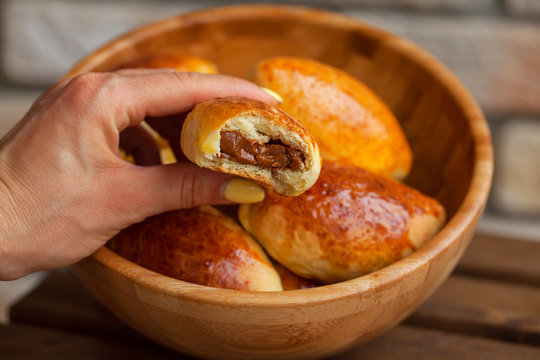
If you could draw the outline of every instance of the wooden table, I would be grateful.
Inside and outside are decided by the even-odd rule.
[[[540,244],[484,235],[477,235],[453,274],[429,300],[402,324],[375,340],[335,357],[335,359],[499,359],[540,359]],[[190,359],[149,341],[128,328],[98,304],[78,282],[67,268],[52,272],[36,289],[13,306],[10,311],[11,325],[0,325],[0,359],[115,359],[119,358],[140,359]]]

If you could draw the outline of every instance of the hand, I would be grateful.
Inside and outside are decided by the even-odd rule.
[[[239,185],[227,175],[206,171],[186,161],[171,165],[140,166],[129,163],[119,158],[119,133],[129,127],[124,142],[131,147],[136,158],[144,165],[158,164],[157,149],[148,135],[136,126],[147,117],[157,117],[150,120],[162,134],[177,138],[181,124],[167,124],[165,116],[187,112],[196,104],[208,99],[223,96],[241,96],[254,98],[271,103],[276,102],[256,86],[246,81],[226,76],[176,72],[171,70],[124,70],[114,73],[90,73],[60,81],[38,98],[24,118],[0,141],[0,280],[14,279],[35,271],[61,267],[74,263],[91,254],[122,229],[149,216],[170,210],[206,204],[228,203],[234,200],[234,195],[224,196],[224,190]],[[255,185],[254,192],[262,192]]]

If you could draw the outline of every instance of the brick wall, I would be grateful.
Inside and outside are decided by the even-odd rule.
[[[500,233],[508,232],[528,238],[540,238],[540,0],[301,0],[287,3],[315,6],[344,13],[407,38],[424,48],[448,66],[464,83],[478,100],[486,114],[493,134],[496,159],[494,185],[486,213],[481,224],[482,230]],[[0,36],[0,135],[10,128],[24,113],[36,96],[81,57],[99,45],[129,29],[157,19],[208,6],[233,2],[229,1],[117,0],[110,1],[92,0],[0,0],[1,31]]]

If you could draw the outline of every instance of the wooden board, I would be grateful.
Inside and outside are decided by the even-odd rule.
[[[11,308],[10,313],[10,320],[15,323],[34,325],[78,333],[105,337],[111,339],[126,341],[133,343],[151,343],[151,342],[126,326],[104,308],[87,292],[68,268],[56,271],[52,271],[38,287]]]
[[[401,325],[381,337],[338,356],[335,359],[494,359],[540,359],[540,287],[533,281],[524,280],[533,278],[540,272],[534,258],[540,249],[540,243],[530,243],[484,236],[478,236],[474,240],[455,273],[414,313]],[[144,338],[130,329],[101,307],[85,290],[68,269],[50,272],[48,277],[33,291],[11,308],[10,314],[13,325],[0,327],[0,350],[9,357],[32,358],[34,348],[51,358],[116,358],[120,354],[138,358],[149,354],[166,358],[170,357],[170,352]],[[497,250],[489,262],[485,258],[493,246]]]
[[[481,279],[459,275],[454,275],[446,281],[434,295],[406,321],[407,324],[505,340],[540,345],[540,288]],[[131,342],[148,341],[124,325],[97,303],[86,291],[69,271],[53,272],[28,296],[12,307],[10,317],[13,322],[37,325],[64,330],[107,337]]]
[[[515,282],[537,286],[540,286],[540,245],[536,242],[514,240],[502,237],[490,235],[482,235],[480,234],[475,236],[461,260],[456,271],[461,274]]]
[[[41,360],[46,359],[60,360],[65,359],[140,359],[192,359],[186,356],[181,356],[175,352],[156,345],[147,346],[129,344],[88,336],[83,336],[61,331],[17,324],[11,325],[0,325],[0,358],[5,359],[37,359]]]
[[[517,284],[511,284],[489,280],[454,275],[445,282],[423,306],[407,319],[406,323],[419,326],[499,339],[536,345],[540,345],[540,288]]]
[[[375,340],[333,358],[335,360],[394,360],[398,359],[431,360],[506,360],[510,359],[531,360],[540,358],[540,349],[534,347],[454,334],[444,332],[412,327],[401,325]]]
[[[463,359],[488,360],[507,359],[531,360],[540,358],[540,349],[527,346],[450,334],[444,332],[403,326],[399,326],[374,341],[333,357],[336,360],[351,360],[355,359],[372,360]],[[57,360],[68,359],[117,359],[121,358],[136,359],[192,359],[187,356],[175,353],[164,348],[133,345],[85,336],[76,335],[60,331],[16,324],[8,326],[0,325],[0,349],[2,349],[2,359],[53,359]]]

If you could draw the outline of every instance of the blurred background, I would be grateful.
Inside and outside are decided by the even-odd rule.
[[[429,52],[447,66],[463,82],[480,104],[489,122],[495,148],[495,170],[492,190],[485,214],[478,231],[540,242],[540,0],[301,0],[296,1],[274,1],[273,3],[311,6],[342,13],[374,25],[410,40]],[[205,7],[238,3],[234,1],[114,0],[0,0],[0,137],[21,118],[38,95],[88,52],[130,29],[152,21]],[[14,282],[0,282],[0,322],[6,321],[5,306],[32,287],[40,278],[40,273]]]

